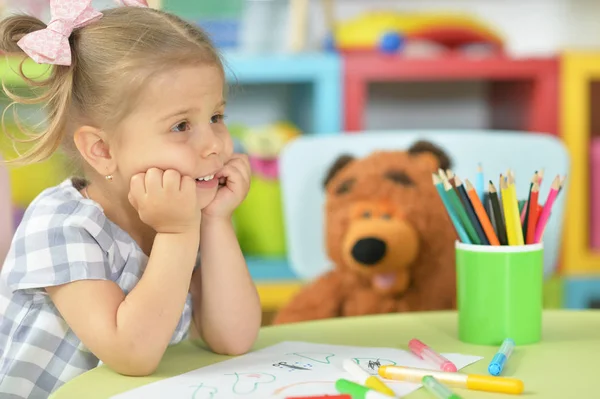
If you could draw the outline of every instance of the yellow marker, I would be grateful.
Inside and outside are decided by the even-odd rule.
[[[393,397],[396,396],[394,391],[387,386],[384,382],[380,380],[377,376],[371,375],[361,368],[357,363],[350,359],[346,359],[343,363],[343,368],[349,373],[356,379],[358,383],[363,385],[369,388],[379,392]]]
[[[423,377],[430,375],[442,383],[451,386],[473,390],[512,394],[518,394],[522,393],[524,389],[524,385],[522,381],[514,378],[498,377],[483,375],[469,374],[465,374],[457,372],[449,372],[437,371],[426,369],[413,368],[398,366],[381,366],[378,371],[379,375],[386,379],[399,380],[410,382],[421,383]]]

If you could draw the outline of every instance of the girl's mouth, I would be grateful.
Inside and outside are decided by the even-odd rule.
[[[198,188],[207,189],[213,188],[217,186],[219,184],[219,180],[214,178],[215,174],[211,175],[210,175],[202,177],[196,178],[196,185]]]

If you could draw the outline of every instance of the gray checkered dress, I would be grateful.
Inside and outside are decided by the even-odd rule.
[[[128,234],[106,218],[103,211],[97,203],[82,196],[69,179],[57,186],[44,191],[32,202],[14,236],[11,247],[0,274],[0,399],[25,398],[46,398],[61,385],[86,371],[98,366],[100,360],[84,346],[64,320],[43,288],[85,279],[113,280],[127,295],[139,281],[147,262],[147,257]],[[191,295],[188,296],[184,310],[170,343],[176,343],[187,337],[191,316]]]

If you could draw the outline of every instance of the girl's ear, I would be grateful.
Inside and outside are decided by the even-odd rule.
[[[104,176],[113,174],[117,168],[116,162],[112,154],[105,132],[100,129],[90,126],[82,126],[75,131],[74,138],[74,142],[79,152],[89,165],[101,175]]]

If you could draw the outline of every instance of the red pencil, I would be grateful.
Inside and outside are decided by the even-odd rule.
[[[531,190],[530,200],[528,204],[529,209],[527,225],[526,238],[526,244],[534,244],[535,228],[537,224],[539,214],[538,210],[539,210],[538,200],[539,192],[539,186],[536,181],[533,186]]]

